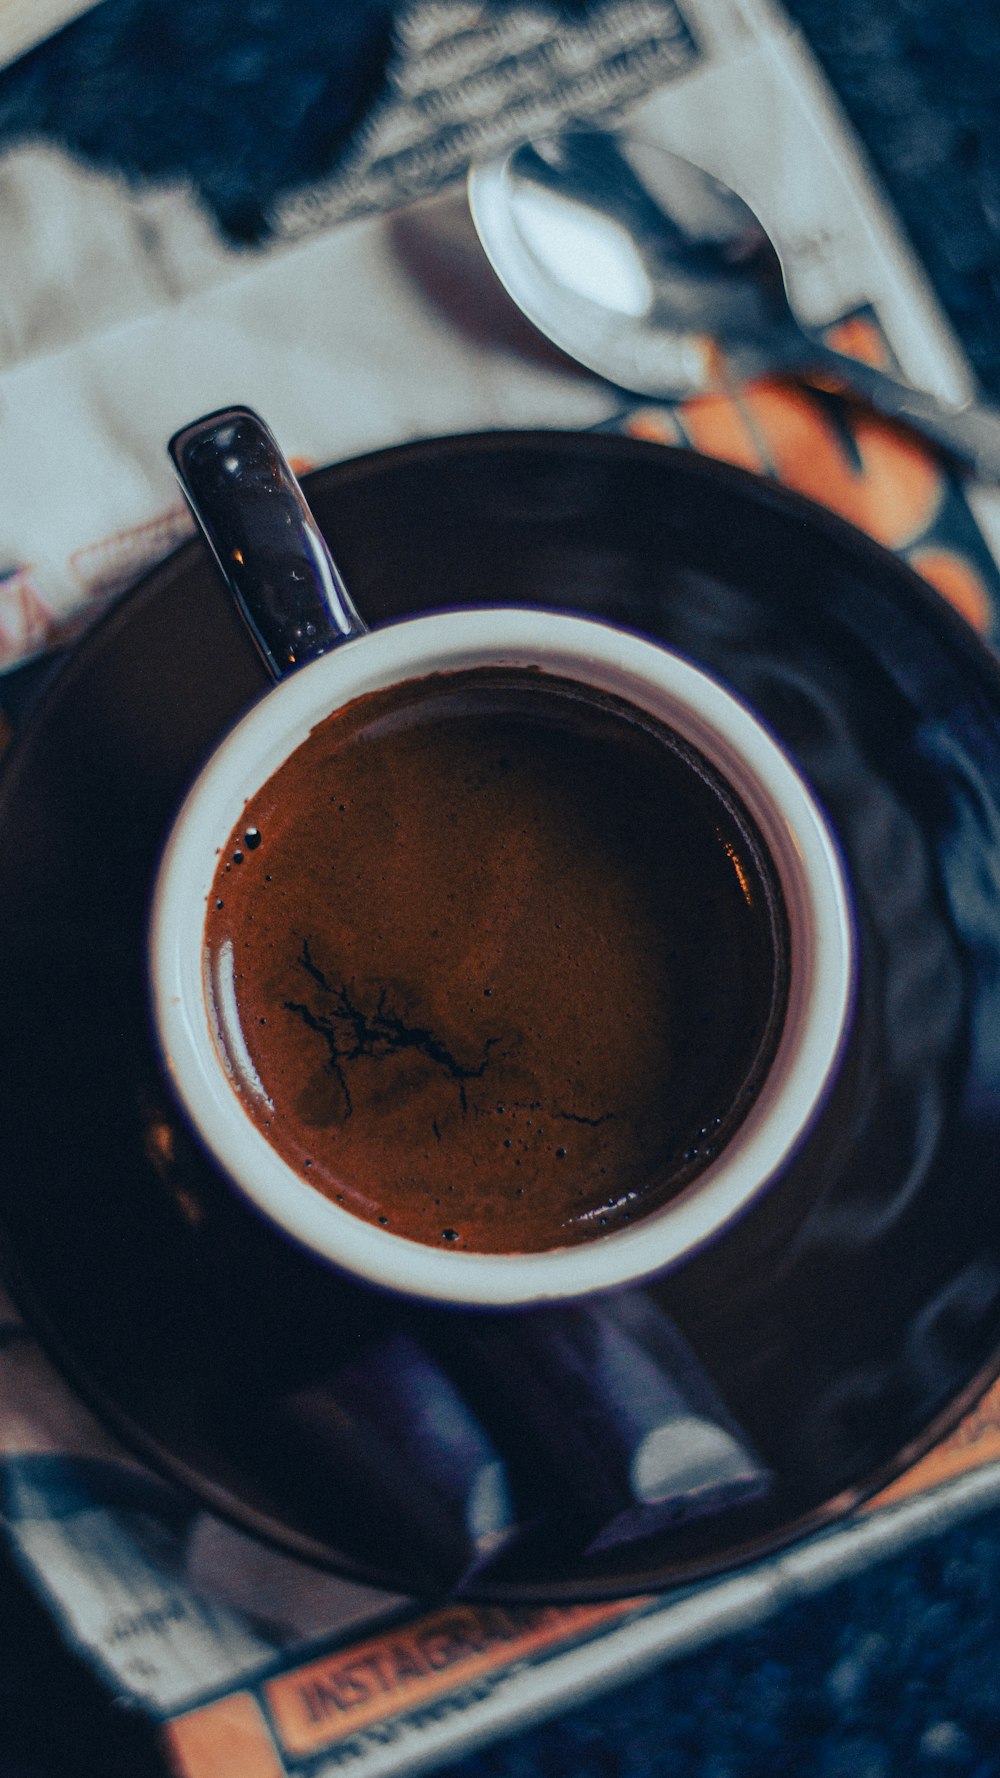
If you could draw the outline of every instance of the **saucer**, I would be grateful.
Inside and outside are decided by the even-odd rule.
[[[944,1432],[1000,1367],[1000,672],[970,630],[905,566],[841,522],[778,487],[707,459],[619,437],[546,433],[442,440],[377,454],[309,477],[307,493],[368,622],[464,603],[534,603],[607,617],[660,639],[720,677],[759,713],[795,759],[828,813],[852,885],[861,965],[852,1037],[835,1084],[797,1155],[759,1205],[713,1246],[641,1293],[643,1316],[659,1315],[767,1479],[753,1495],[616,1540],[580,1534],[554,1488],[531,1490],[581,1428],[554,1424],[537,1451],[491,1379],[548,1338],[547,1311],[489,1317],[404,1305],[338,1277],[278,1236],[231,1194],[186,1128],[160,1073],[149,1030],[144,950],[149,891],[161,847],[182,793],[213,745],[268,681],[199,544],[188,545],[148,577],[73,651],[10,751],[0,783],[0,1094],[0,1216],[5,1270],[22,1307],[76,1387],[131,1445],[211,1507],[295,1553],[390,1588],[424,1592],[454,1582],[409,1535],[413,1473],[378,1479],[380,1511],[366,1511],[344,1425],[323,1403],[325,1382],[374,1342],[421,1350],[459,1378],[524,1502],[526,1532],[468,1586],[496,1600],[594,1598],[660,1589],[756,1556],[839,1515],[908,1464]],[[366,1412],[375,1429],[390,1409],[374,1396]]]

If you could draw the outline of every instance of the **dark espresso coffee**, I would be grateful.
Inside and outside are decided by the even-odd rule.
[[[779,1040],[787,994],[787,923],[774,869],[748,813],[705,760],[671,731],[615,698],[534,670],[492,667],[442,674],[363,697],[320,724],[252,800],[219,862],[207,920],[208,970],[221,1047],[251,1117],[303,1180],[361,1217],[424,1243],[491,1252],[533,1252],[597,1237],[657,1208],[688,1185],[733,1135],[757,1094]]]

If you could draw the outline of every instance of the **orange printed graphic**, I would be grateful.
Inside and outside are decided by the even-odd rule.
[[[258,1704],[249,1692],[238,1692],[172,1720],[164,1729],[165,1751],[176,1778],[285,1778],[285,1768],[279,1757]]]
[[[658,407],[634,409],[629,415],[624,425],[624,430],[628,436],[650,442],[676,445],[682,442],[680,429],[670,409]]]
[[[908,557],[910,565],[937,588],[964,618],[981,634],[987,634],[991,624],[991,607],[988,592],[980,575],[968,560],[952,550],[939,546],[927,546],[911,552]]]
[[[1000,1381],[998,1379],[954,1431],[898,1478],[865,1504],[864,1511],[869,1512],[892,1505],[1000,1459]]]
[[[693,445],[711,455],[774,475],[780,481],[846,518],[884,544],[898,549],[918,538],[933,521],[945,492],[944,477],[933,453],[901,429],[860,410],[852,411],[852,432],[858,460],[820,402],[808,393],[777,382],[760,382],[733,397],[712,396],[686,404],[682,414]]]
[[[849,410],[850,437],[845,436],[821,401],[808,391],[778,380],[763,380],[732,394],[703,395],[682,405],[677,412],[691,446],[705,454],[776,479],[843,516],[887,546],[898,550],[917,542],[934,522],[945,496],[947,486],[935,452],[903,429],[853,405]],[[623,427],[630,436],[663,443],[678,442],[678,422],[670,408],[645,407],[630,414]],[[847,324],[858,356],[877,356],[873,342],[865,355],[860,349],[874,329],[860,318]]]
[[[877,324],[867,316],[852,316],[843,320],[826,330],[824,338],[833,349],[879,368],[888,369],[890,361],[883,337]]]
[[[457,1604],[316,1661],[267,1683],[264,1694],[283,1747],[295,1756],[313,1753],[374,1722],[411,1711],[470,1681],[603,1626],[647,1603],[633,1599],[598,1606],[509,1608]]]
[[[71,574],[88,598],[96,600],[124,589],[146,568],[169,553],[172,548],[193,534],[194,522],[186,503],[179,501],[149,521],[122,531],[73,553],[69,563]]]
[[[765,441],[758,433],[753,423],[751,407],[741,396],[711,395],[685,404],[682,410],[685,427],[695,448],[711,456],[757,472],[763,472],[772,467]]]
[[[42,649],[52,637],[56,626],[54,614],[33,581],[31,568],[25,568],[0,583],[0,670]]]

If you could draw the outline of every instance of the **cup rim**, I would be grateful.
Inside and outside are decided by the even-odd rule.
[[[194,1129],[242,1198],[288,1236],[335,1267],[397,1293],[457,1305],[513,1308],[629,1285],[674,1267],[729,1227],[763,1194],[803,1140],[824,1101],[844,1047],[853,1003],[856,949],[852,903],[838,843],[811,790],[766,725],[712,675],[662,644],[599,619],[514,606],[466,608],[402,619],[348,641],[270,687],[220,742],[190,788],[168,836],[155,882],[149,925],[149,975],[154,1028],[165,1069]],[[357,697],[411,679],[483,665],[531,666],[617,695],[664,721],[704,754],[733,786],[755,821],[778,872],[792,933],[788,1001],[776,1054],[753,1107],[718,1156],[677,1196],[633,1223],[583,1243],[536,1252],[495,1254],[435,1248],[366,1221],[319,1193],[270,1145],[237,1094],[213,1034],[205,980],[204,924],[217,858],[248,801],[324,717]]]

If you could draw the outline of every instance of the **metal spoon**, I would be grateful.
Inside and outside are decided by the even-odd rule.
[[[622,389],[660,399],[679,400],[778,371],[835,382],[866,399],[879,412],[904,422],[967,462],[984,478],[1000,479],[1000,411],[977,401],[954,407],[830,348],[803,329],[790,308],[779,254],[756,216],[736,193],[702,170],[654,145],[605,132],[580,130],[523,145],[502,161],[471,169],[469,203],[481,243],[501,282],[526,316],[567,354]]]

